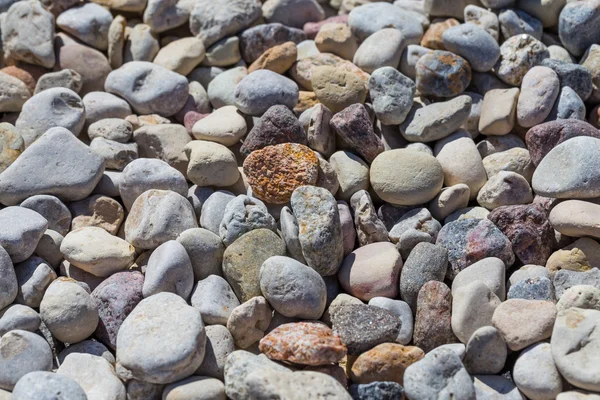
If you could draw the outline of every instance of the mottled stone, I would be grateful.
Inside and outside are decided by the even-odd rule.
[[[370,196],[366,190],[360,190],[352,195],[350,202],[354,215],[354,226],[356,231],[356,235],[360,246],[364,246],[371,243],[382,242],[389,242],[388,230],[378,216]]]
[[[421,94],[439,97],[452,97],[464,92],[471,80],[471,68],[465,59],[448,51],[435,50],[422,56],[418,61],[416,65],[416,88]]]
[[[402,398],[404,394],[404,389],[400,384],[393,382],[377,381],[366,384],[354,384],[349,386],[349,392],[353,400],[392,400]]]
[[[252,297],[252,298],[233,309],[227,322],[227,328],[231,333],[238,348],[244,349],[249,347],[261,339],[262,339],[271,321],[272,315],[272,310],[264,297],[260,296]]]
[[[442,282],[434,281],[429,281],[422,286],[417,299],[415,320],[413,338],[414,345],[428,352],[437,347],[444,344],[455,343],[457,339],[453,332],[451,324],[452,296],[450,289]]]
[[[322,84],[326,90],[327,86],[326,83],[328,77],[335,77],[335,81],[336,85],[328,87],[334,92],[343,93],[343,88],[336,87],[342,83],[340,82],[351,83],[354,88],[360,88],[361,83],[366,84],[369,78],[368,74],[349,61],[330,53],[320,53],[316,55],[306,57],[298,61],[290,70],[290,74],[298,84],[308,90],[314,91],[312,80],[313,74],[321,67],[325,66],[334,67],[334,69],[324,70],[326,72]],[[345,76],[346,73],[353,74],[358,80]],[[353,103],[348,100],[348,104],[341,106],[340,110]],[[340,71],[338,75],[335,70]]]
[[[533,67],[540,64],[544,59],[549,58],[549,52],[544,44],[530,35],[526,34],[521,34],[507,39],[500,47],[501,56],[494,67],[496,75],[504,82],[513,86],[519,86],[527,72]]]
[[[510,299],[517,298],[531,300],[541,300],[554,301],[554,288],[551,280],[544,277],[538,277],[536,278],[530,278],[516,282],[511,284],[510,288],[507,294],[507,298]]]
[[[424,358],[424,352],[420,348],[412,346],[405,346],[393,343],[383,343],[361,354],[352,364],[350,372],[350,377],[354,383],[364,384],[381,381],[392,382],[403,384],[404,373],[407,367]]]
[[[296,44],[290,41],[273,47],[266,51],[248,67],[248,72],[251,73],[257,70],[262,69],[270,70],[279,74],[284,74],[293,65],[297,58],[297,51]]]
[[[355,71],[348,68],[344,68],[337,65],[336,59],[333,66],[323,63],[324,65],[313,65],[303,66],[304,63],[308,64],[311,59],[304,59],[302,66],[305,68],[311,68],[307,71],[298,71],[300,65],[296,65],[297,74],[310,75],[310,83],[305,86],[309,86],[314,92],[318,100],[330,109],[334,113],[340,112],[350,106],[365,102],[367,93],[367,83],[365,79]],[[300,80],[299,76],[295,79]]]
[[[553,282],[555,290],[556,299],[560,299],[566,290],[570,289],[571,287],[584,284],[593,286],[600,289],[600,270],[597,268],[593,268],[588,271],[577,272],[579,271],[562,270],[558,271],[554,276]]]

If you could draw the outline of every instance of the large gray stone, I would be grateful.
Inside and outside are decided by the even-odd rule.
[[[96,3],[86,3],[68,9],[57,16],[56,23],[58,27],[85,43],[100,50],[108,50],[108,31],[113,18],[109,10]]]
[[[194,282],[194,275],[192,265],[186,249],[178,242],[174,240],[169,240],[156,248],[151,254],[147,264],[142,292],[145,298],[159,293],[166,292],[174,293],[187,300],[192,290]]]
[[[201,314],[203,322],[208,325],[217,324],[226,325],[230,314],[233,309],[241,304],[240,303],[231,287],[224,278],[217,275],[210,275],[204,279],[199,280],[194,288],[191,299],[191,305],[198,309]]]
[[[27,208],[15,206],[11,206],[0,210],[0,224],[3,228],[0,234],[0,244],[15,263],[24,261],[32,255],[38,243],[48,226],[48,221],[38,213]]]
[[[77,382],[67,376],[45,371],[35,371],[27,374],[18,381],[13,390],[11,400],[27,400],[31,399],[44,400],[64,399],[67,400],[87,400],[88,398],[85,392]]]
[[[22,330],[14,330],[5,334],[0,342],[0,389],[9,390],[13,390],[14,386],[22,376],[34,371],[51,371],[53,362],[51,348],[43,337],[34,333]]]
[[[17,295],[16,302],[20,304],[24,304],[35,309],[39,307],[45,291],[51,282],[57,278],[56,272],[42,259],[36,256],[32,256],[23,262],[15,265],[15,271],[19,287],[19,291]]]
[[[413,103],[413,99],[416,88],[414,82],[396,69],[392,67],[383,67],[375,70],[371,75],[368,82],[370,95],[373,102],[373,108],[378,119],[385,125],[396,125],[402,123],[406,118]]]
[[[240,195],[231,201],[227,203],[223,217],[219,227],[219,232],[225,246],[228,246],[244,234],[252,230],[264,228],[276,231],[276,222],[272,215],[269,214],[267,208],[261,200],[244,195]]]
[[[8,252],[0,245],[0,310],[2,310],[12,303],[16,298],[18,291],[18,282],[11,258]]]
[[[298,101],[299,91],[297,84],[288,78],[269,70],[258,70],[251,73],[242,79],[236,87],[233,95],[236,107],[244,113],[254,116],[260,116],[266,112],[271,106],[278,105],[284,105],[290,109],[294,108]]]
[[[206,278],[211,275],[222,276],[222,269],[223,253],[225,249],[219,236],[206,229],[200,228],[192,228],[182,232],[176,239],[186,250],[191,260],[194,273],[194,280],[199,281]]]
[[[423,34],[423,29],[420,22],[413,14],[391,4],[383,2],[367,3],[353,9],[349,14],[348,23],[354,35],[361,41],[365,40],[370,35],[384,28],[395,28],[400,30],[407,40],[408,44],[419,44]]]

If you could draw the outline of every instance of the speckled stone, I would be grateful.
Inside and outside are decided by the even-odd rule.
[[[452,97],[464,92],[471,80],[471,68],[466,60],[459,56],[447,51],[437,50],[426,54],[420,58],[416,65],[416,88],[421,94],[439,97]]]
[[[346,356],[346,348],[338,336],[329,327],[322,323],[316,322],[299,322],[280,325],[260,340],[259,348],[261,352],[271,359],[281,361],[292,362],[297,364],[310,365],[323,365],[340,362]]]
[[[521,34],[507,39],[500,47],[501,56],[494,67],[497,76],[506,83],[513,86],[519,86],[527,72],[533,67],[540,64],[544,59],[549,58],[549,53],[546,47],[543,43],[531,36],[526,34]]]
[[[268,203],[281,204],[288,202],[294,190],[303,185],[314,185],[318,177],[318,159],[315,153],[304,145],[285,143],[272,146],[268,146],[263,149],[252,152],[244,161],[244,171],[254,195]]]
[[[392,67],[383,67],[375,70],[371,75],[368,82],[369,91],[373,104],[374,111],[379,121],[386,125],[396,125],[401,123],[406,119],[411,107],[416,88],[413,81]]]
[[[437,347],[445,344],[454,343],[458,341],[452,329],[451,320],[452,304],[452,297],[451,290],[443,282],[433,281],[429,281],[423,285],[419,291],[417,300],[413,339],[414,345],[428,352]]]
[[[240,36],[240,51],[245,62],[251,64],[257,59],[266,51],[270,48],[291,41],[295,43],[299,43],[306,40],[306,35],[302,30],[285,26],[280,23],[269,23],[255,26],[244,31]],[[213,3],[210,7],[214,7]]]
[[[465,23],[448,29],[442,34],[443,46],[445,49],[465,58],[470,64],[473,70],[480,72],[490,71],[500,56],[500,49],[496,40],[485,30],[474,24]]]
[[[360,246],[364,246],[372,243],[389,241],[388,230],[379,218],[377,214],[370,195],[366,190],[360,190],[352,195],[350,202],[354,215],[354,226],[358,240]]]
[[[592,45],[600,42],[600,33],[596,28],[599,21],[600,23],[600,14],[596,1],[588,1],[584,2],[571,2],[564,7],[560,13],[558,29],[559,37],[563,45],[569,52],[575,56],[581,56]]]
[[[349,392],[353,400],[394,400],[403,398],[404,390],[402,386],[395,382],[378,381],[365,384],[354,384],[349,387]]]
[[[472,264],[487,257],[497,257],[503,260],[507,267],[511,266],[515,262],[515,258],[510,240],[503,234],[501,230],[490,221],[485,219],[468,218],[447,223],[440,231],[437,238],[436,244],[443,246],[448,250],[448,257],[450,264],[450,268],[448,269],[447,276],[452,279],[461,271]]]
[[[378,381],[395,382],[402,385],[404,373],[407,367],[422,359],[424,355],[423,349],[413,346],[405,346],[394,343],[383,343],[363,353],[351,364],[350,377],[353,382],[360,384],[365,384]]]
[[[592,75],[586,67],[578,64],[551,59],[546,59],[542,61],[541,65],[552,69],[559,76],[561,88],[568,87],[575,91],[580,98],[585,101],[589,98],[593,90]]]
[[[507,294],[507,299],[547,300],[548,301],[554,301],[554,288],[551,280],[544,277],[539,277],[535,278],[528,278],[511,284],[510,288]]]
[[[381,308],[367,305],[349,304],[339,306],[335,313],[331,315],[331,319],[333,330],[341,339],[343,344],[346,345],[349,355],[357,355],[372,348],[377,345],[386,342],[393,342],[399,333],[401,321],[390,312]]]
[[[556,299],[560,299],[565,292],[567,290],[574,286],[585,284],[600,289],[600,270],[597,268],[593,268],[588,271],[581,271],[559,270],[554,276],[553,282],[555,290]]]

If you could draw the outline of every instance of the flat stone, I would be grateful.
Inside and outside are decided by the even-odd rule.
[[[504,135],[510,133],[515,126],[517,105],[520,92],[519,88],[512,88],[508,89],[494,89],[490,90],[485,94],[481,112],[481,116],[479,122],[479,130],[482,134],[489,135]]]
[[[401,31],[411,44],[419,44],[423,34],[423,29],[420,23],[414,17],[411,13],[387,3],[375,4],[366,3],[362,4],[351,11],[348,18],[348,24],[351,28],[353,33],[359,40],[363,41],[372,34],[382,29],[392,27]]]
[[[35,371],[29,373],[21,378],[17,383],[13,389],[11,399],[22,400],[37,398],[41,399],[53,396],[57,397],[62,396],[69,399],[78,400],[85,400],[88,398],[86,394],[79,384],[71,378],[51,372],[43,371]]]
[[[499,305],[494,313],[492,320],[492,324],[501,334],[509,349],[515,351],[519,350],[550,337],[557,313],[556,308],[553,302],[540,300],[509,299]]]
[[[540,64],[544,59],[549,58],[549,53],[546,46],[541,42],[530,35],[526,34],[521,34],[507,39],[500,47],[501,56],[494,67],[496,75],[504,82],[513,86],[520,86],[524,76],[533,67]]]
[[[43,337],[34,333],[22,330],[14,330],[3,335],[0,345],[0,366],[2,366],[0,376],[0,388],[6,390],[12,391],[18,381],[24,376],[31,372],[38,371],[51,371],[53,363],[52,358],[52,352],[49,345]]]
[[[38,242],[41,238],[48,225],[48,221],[38,213],[25,207],[18,207],[14,206],[5,208],[0,211],[0,224],[5,227],[2,234],[0,234],[0,245],[10,257],[13,263],[24,261],[33,254]]]
[[[558,371],[552,356],[552,349],[551,344],[542,342],[533,345],[525,349],[516,360],[512,376],[519,390],[529,398],[535,399],[540,398],[556,397],[563,389],[562,377]]]
[[[345,201],[349,202],[353,194],[361,190],[367,190],[369,187],[369,168],[365,161],[353,153],[346,151],[337,151],[330,157],[329,162],[333,168],[338,179],[339,187],[336,196]]]
[[[100,50],[108,50],[108,31],[113,18],[109,11],[96,3],[87,3],[70,8],[61,13],[56,19],[56,26],[85,43]]]
[[[138,23],[129,30],[125,43],[123,58],[123,62],[126,63],[133,61],[140,62],[151,62],[154,58],[160,49],[160,45],[156,36],[153,34],[150,26],[146,24]]]
[[[108,398],[119,400],[126,400],[126,391],[125,386],[117,376],[112,365],[105,359],[101,357],[89,354],[77,353],[73,353],[68,356],[60,366],[56,372],[58,375],[70,378],[76,382],[85,392],[88,399],[99,398],[99,399]]]
[[[413,338],[413,344],[428,352],[437,347],[444,344],[455,343],[457,339],[452,329],[451,323],[452,295],[450,290],[443,282],[433,281],[429,281],[421,287],[417,300]]]
[[[489,178],[491,178],[499,172],[502,171],[509,171],[517,173],[523,176],[527,182],[531,182],[533,173],[535,168],[531,162],[530,155],[526,148],[515,147],[504,151],[494,153],[485,157],[483,161],[484,167]]]
[[[183,4],[176,1],[169,1],[165,2],[150,0],[147,3],[143,16],[144,23],[150,26],[154,32],[160,33],[187,23],[189,18],[191,9],[190,4]]]
[[[476,330],[472,335],[467,344],[465,356],[463,360],[465,367],[470,374],[495,374],[500,373],[504,366],[506,361],[508,351],[505,343],[501,336],[495,328],[491,326],[485,326]]]
[[[452,282],[452,290],[453,294],[457,290],[470,284],[476,281],[480,281],[487,285],[494,294],[503,302],[506,294],[505,285],[506,266],[503,261],[495,257],[488,257],[472,264],[457,274]]]
[[[135,130],[133,137],[134,141],[137,143],[139,156],[143,158],[157,158],[165,162],[183,174],[187,173],[188,160],[184,152],[185,146],[192,140],[186,129],[180,125],[174,124],[159,124],[143,126]]]
[[[219,229],[227,204],[236,197],[230,192],[221,190],[210,193],[201,206],[200,219],[200,225],[204,228],[218,235],[219,233]]]
[[[153,383],[171,383],[191,374],[199,367],[203,360],[206,337],[200,313],[195,308],[188,306],[182,298],[172,293],[160,293],[141,301],[124,321],[119,330],[117,338],[117,373],[123,377],[139,379]],[[165,352],[161,344],[170,337],[173,341],[171,351]],[[139,342],[138,337],[145,337],[144,343]]]
[[[599,339],[595,331],[600,323],[600,311],[594,310],[586,310],[578,308],[570,308],[559,313],[552,334],[551,343],[552,357],[560,374],[570,383],[580,388],[597,392],[600,388],[598,353]]]
[[[183,107],[188,97],[188,83],[184,77],[161,66],[149,62],[136,61],[128,62],[118,69],[110,73],[106,79],[105,86],[106,91],[120,96],[127,100],[138,114],[158,114],[165,117],[172,116]]]
[[[526,148],[525,142],[521,138],[516,135],[512,134],[508,134],[500,136],[488,136],[477,144],[477,147],[483,159],[484,158],[493,154],[506,151],[515,148]]]
[[[227,37],[220,40],[208,48],[206,50],[206,56],[202,63],[202,64],[207,66],[226,67],[238,63],[241,59],[241,55],[239,49],[239,39],[236,35],[231,37]]]
[[[335,100],[335,96],[340,96],[344,93],[353,93],[358,99],[363,96],[360,82],[367,84],[370,75],[363,71],[351,62],[335,55],[330,53],[319,53],[317,54],[305,57],[297,61],[290,70],[290,74],[295,81],[301,86],[307,90],[315,91],[312,80],[314,74],[320,67],[327,66],[334,67],[334,70],[328,69],[323,69],[318,74],[323,76],[319,86],[325,88],[322,94],[327,95],[326,90],[327,87],[326,82],[328,78],[335,78],[336,86],[329,86],[329,89],[335,89],[327,99]],[[352,91],[347,92],[340,86],[342,81],[352,85]],[[346,73],[352,73],[358,81],[346,75]],[[353,103],[349,102],[344,106],[340,106],[340,110]],[[338,103],[343,103],[342,99],[338,99]],[[364,100],[358,101],[363,102]]]
[[[420,348],[412,346],[405,346],[393,343],[383,343],[363,353],[353,362],[350,374],[352,381],[359,384],[365,384],[380,381],[395,382],[403,385],[403,378],[406,368],[424,358],[424,352]]]
[[[352,60],[358,47],[358,41],[353,35],[349,26],[343,20],[347,21],[348,16],[334,16],[319,22],[305,24],[304,30],[311,39],[314,35],[314,40],[313,44],[319,52],[326,53],[331,53],[348,60]]]

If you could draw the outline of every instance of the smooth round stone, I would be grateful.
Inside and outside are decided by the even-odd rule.
[[[147,264],[142,292],[145,299],[146,298],[159,293],[166,292],[174,293],[187,300],[193,288],[194,280],[192,265],[186,249],[178,242],[174,240],[169,240],[156,248],[151,254]]]
[[[600,310],[587,310],[579,308],[570,308],[559,313],[552,332],[551,345],[552,357],[561,375],[571,384],[583,389],[594,391],[600,390],[600,365],[598,361],[598,347],[600,343],[598,337],[594,333],[600,323]]]
[[[411,142],[430,142],[444,138],[456,131],[466,122],[472,107],[472,101],[469,96],[463,95],[448,101],[435,103],[421,107],[417,106],[413,107],[406,120],[400,127],[400,131],[405,139]]]
[[[54,196],[46,195],[37,195],[30,197],[21,203],[20,206],[35,211],[42,216],[48,221],[48,228],[58,232],[62,235],[66,235],[68,233],[71,222],[71,214],[69,210],[59,199]]]
[[[560,82],[557,74],[551,68],[540,66],[535,66],[528,71],[524,76],[521,85],[521,91],[517,106],[517,119],[520,126],[527,127],[531,127],[542,122],[550,115],[553,106],[559,94],[560,88]]]
[[[13,389],[11,399],[18,400],[36,399],[45,400],[49,400],[55,398],[62,398],[70,400],[87,400],[88,398],[85,392],[77,382],[70,378],[65,376],[50,372],[42,371],[35,371],[23,376],[17,383]]]
[[[30,307],[18,304],[13,304],[1,310],[0,315],[0,337],[10,331],[18,329],[31,332],[35,332],[40,328],[41,320],[37,312]]]
[[[54,34],[54,19],[53,15],[44,9],[41,3],[33,1],[19,2],[14,4],[8,9],[2,31],[2,41],[6,59],[11,59],[20,60],[30,64],[39,65],[46,68],[52,68],[55,63],[55,57],[53,44]]]
[[[386,297],[393,298],[397,296],[398,292],[398,281],[402,264],[402,260],[394,245],[388,242],[379,242],[370,244],[357,249],[345,258],[339,270],[338,275],[341,284],[346,292],[367,302],[374,297]]]
[[[568,63],[573,63],[574,59],[570,53],[563,47],[558,45],[548,45],[548,49],[550,56],[547,60],[553,60],[560,61]]]
[[[184,105],[188,97],[188,82],[184,77],[161,66],[147,62],[134,61],[125,64],[108,75],[105,84],[106,91],[120,96],[127,100],[137,114],[158,114],[165,117],[171,116],[178,112]]]
[[[407,367],[423,358],[424,352],[420,348],[412,346],[405,346],[393,343],[383,343],[359,355],[354,362],[349,375],[353,382],[361,384],[369,383],[375,381],[389,381],[399,383],[403,383],[403,375]]]
[[[109,398],[119,400],[126,400],[126,394],[125,386],[115,373],[114,366],[104,358],[95,355],[79,353],[72,353],[65,359],[56,372],[58,375],[70,378],[77,382],[89,398]]]
[[[593,286],[583,284],[585,285],[575,285],[564,291],[560,299],[556,305],[559,312],[564,311],[572,307],[575,307],[585,309],[594,309],[600,311],[600,289]]]
[[[423,242],[417,244],[410,253],[403,266],[399,284],[400,296],[408,304],[414,312],[417,307],[417,299],[420,291],[424,284],[430,281],[443,281],[446,274],[448,263],[448,254],[446,248],[429,243]]]
[[[396,68],[399,64],[402,52],[407,44],[404,35],[400,30],[393,28],[386,28],[373,33],[361,43],[353,57],[353,63],[367,73],[372,73],[377,69],[383,67],[391,67]]]
[[[445,30],[442,36],[443,44],[444,48],[466,59],[474,70],[480,72],[485,72],[491,70],[500,56],[500,48],[497,42],[488,32],[474,24],[465,23]]]
[[[434,154],[436,159],[440,164],[444,174],[444,182],[445,186],[452,186],[458,184],[463,183],[469,186],[471,199],[475,199],[479,191],[487,181],[487,175],[480,155],[470,134],[464,130],[460,130],[435,143]]]
[[[464,58],[447,51],[435,50],[424,55],[419,59],[415,67],[416,73],[416,87],[420,94],[439,97],[453,97],[464,92],[471,81],[471,68],[468,62]]]
[[[411,108],[415,91],[415,87],[414,82],[405,76],[393,67],[382,67],[373,71],[368,83],[370,95],[372,99],[374,111],[379,121],[386,125],[397,125],[404,122]]]
[[[437,195],[443,185],[443,170],[439,162],[432,156],[421,152],[403,149],[397,149],[384,152],[377,156],[371,165],[370,178],[372,188],[381,199],[395,205],[417,205],[427,202]],[[417,182],[413,178],[415,169],[419,169],[423,174]]]
[[[367,190],[369,187],[369,167],[361,158],[350,152],[346,151],[338,151],[330,157],[329,162],[335,171],[339,184],[339,188],[336,194],[337,198],[341,199],[345,201],[349,201],[352,195],[360,190]]]
[[[187,175],[188,179],[199,186],[229,186],[235,184],[239,177],[236,158],[233,152],[226,147],[218,143],[203,141],[191,141],[185,146],[184,150],[189,162],[187,169]]]
[[[78,39],[87,44],[100,50],[106,50],[108,47],[108,31],[113,18],[110,11],[95,3],[87,3],[69,9],[63,12],[57,17],[56,22],[57,27],[74,36]]]
[[[0,84],[3,88],[3,92],[0,96],[0,110],[3,112],[20,112],[24,103],[32,96],[26,84],[19,79],[5,73],[0,73]]]
[[[162,1],[150,0],[147,3],[143,16],[144,23],[150,26],[154,32],[161,33],[170,29],[175,28],[188,22],[189,16],[191,9],[190,4],[182,4],[176,1]]]
[[[510,350],[516,351],[550,337],[552,333],[552,328],[556,318],[556,307],[553,302],[539,300],[509,299],[499,305],[494,313],[492,320],[492,324],[501,334]]]
[[[153,63],[184,76],[188,75],[205,57],[206,51],[203,43],[201,39],[194,37],[188,37],[175,40],[160,49],[153,61]]]
[[[419,21],[414,18],[413,14],[391,4],[387,3],[367,3],[354,8],[350,13],[348,19],[348,24],[352,30],[353,34],[361,41],[363,41],[376,32],[386,28],[395,28],[401,31],[410,44],[418,44],[423,36],[423,29]]]
[[[494,209],[501,206],[505,206],[521,204],[527,204],[533,202],[533,195],[528,182],[524,177],[514,172],[504,171],[500,171],[489,179],[479,192],[477,198],[477,202],[482,206],[490,210]]]
[[[66,343],[77,343],[89,337],[96,329],[99,319],[97,306],[89,293],[73,280],[66,278],[59,278],[49,285],[40,304],[40,316],[42,320],[56,339]]]
[[[484,282],[480,281],[474,281],[453,291],[451,324],[453,332],[461,342],[466,343],[470,340],[477,330],[483,327],[491,325],[492,317],[495,310],[501,302],[500,300]],[[504,363],[499,368],[501,369]]]
[[[269,258],[262,264],[259,274],[261,292],[276,311],[287,317],[296,317],[306,319],[319,319],[325,310],[325,303],[327,299],[327,291],[322,277],[313,269],[289,257],[274,256]],[[283,285],[286,289],[286,293],[282,294],[280,289]]]
[[[574,237],[590,236],[596,238],[600,238],[600,231],[598,228],[598,222],[595,217],[595,213],[600,210],[600,206],[590,202],[575,200],[569,200],[560,203],[551,210],[549,217],[550,222],[555,229],[562,234]]]
[[[212,106],[216,109],[226,106],[231,106],[235,105],[234,93],[238,83],[248,75],[248,70],[244,67],[235,67],[220,73],[211,80],[207,87],[207,93]]]
[[[124,229],[126,240],[134,246],[143,249],[154,249],[166,241],[176,239],[179,234],[187,229],[196,228],[197,224],[193,209],[186,198],[172,191],[160,190],[148,190],[136,199],[126,220]]]
[[[217,324],[226,325],[229,316],[234,308],[240,305],[240,303],[232,289],[225,279],[216,275],[209,275],[208,277],[198,282],[194,288],[191,299],[191,304],[200,311],[204,323],[208,325]]]
[[[0,235],[0,246],[5,249],[13,263],[22,262],[32,255],[38,243],[48,226],[48,221],[40,214],[28,208],[15,206],[11,206],[0,210],[0,225],[4,227],[3,231]]]
[[[453,292],[474,282],[480,281],[487,285],[494,294],[502,301],[504,301],[506,292],[505,287],[505,277],[506,267],[503,261],[495,257],[487,257],[469,266],[457,274],[452,283],[452,292]]]
[[[404,376],[404,387],[408,398],[440,398],[453,396],[463,399],[475,399],[475,390],[470,375],[464,367],[460,358],[451,350],[445,349],[428,354],[421,360],[409,366],[406,370]]]
[[[518,389],[530,399],[539,400],[550,398],[554,398],[563,390],[562,378],[556,367],[552,355],[552,351],[550,343],[544,343],[535,344],[525,349],[516,360],[512,376]]]
[[[23,262],[15,265],[15,271],[19,288],[16,299],[17,303],[26,305],[33,308],[38,308],[45,292],[50,283],[57,278],[56,272],[42,259],[36,256],[32,256]]]
[[[549,115],[546,120],[551,120],[574,119],[585,121],[586,109],[584,102],[577,94],[574,90],[569,87],[565,86],[561,90],[559,95]]]
[[[129,30],[125,43],[123,58],[124,64],[132,61],[139,62],[148,62],[153,60],[160,48],[159,42],[151,30],[149,25],[138,23]]]
[[[131,123],[123,119],[117,118],[105,118],[91,124],[88,128],[88,137],[92,140],[96,138],[102,138],[123,143],[127,143],[131,137],[133,129]]]
[[[220,190],[210,194],[206,199],[202,205],[200,219],[200,225],[204,228],[218,235],[219,233],[219,229],[227,204],[235,198],[235,195],[228,191]]]
[[[550,278],[551,276],[549,270],[543,266],[533,265],[525,265],[511,274],[509,278],[509,286],[520,281],[528,279],[545,278]]]
[[[465,355],[463,362],[467,371],[472,374],[495,374],[500,373],[506,361],[507,353],[507,349],[503,339],[496,329],[490,326],[485,326],[476,330],[472,335],[467,343]]]
[[[109,233],[105,230],[99,227],[85,227],[73,231],[66,235],[61,244],[60,250],[66,260],[77,267],[97,276],[102,277],[106,277],[127,267],[133,263],[135,255],[135,249],[129,243],[122,239]]]
[[[52,88],[35,95],[25,102],[20,113],[15,125],[23,137],[26,147],[30,145],[44,134],[49,129],[55,127],[62,127],[67,129],[73,133],[73,135],[78,136],[82,130],[85,120],[85,109],[82,101],[78,94],[71,90],[66,88]]]
[[[268,0],[263,4],[262,9],[264,18],[270,23],[276,22],[296,28],[302,28],[306,23],[323,20],[325,16],[323,9],[318,3],[311,0],[302,0],[291,2],[283,0]]]
[[[8,390],[12,390],[17,382],[24,376],[31,372],[38,371],[51,371],[53,364],[51,348],[43,337],[34,333],[22,330],[13,330],[3,335],[0,344],[0,389]]]
[[[126,101],[121,98],[109,93],[94,91],[86,94],[83,98],[83,102],[86,112],[86,123],[91,124],[107,118],[114,118],[123,119],[132,113],[131,107]]]
[[[202,364],[194,374],[199,375],[211,376],[223,380],[224,376],[224,369],[226,361],[229,355],[235,351],[235,345],[233,337],[227,328],[221,325],[212,325],[205,328],[207,340],[205,348],[205,356]]]
[[[530,35],[526,34],[521,34],[507,39],[500,47],[501,56],[494,67],[496,75],[504,82],[513,86],[520,86],[524,76],[533,67],[540,64],[544,59],[549,58],[549,52],[544,44]]]
[[[214,378],[199,376],[193,376],[168,385],[164,388],[162,397],[166,400],[184,400],[188,399],[207,400],[226,400],[225,387],[222,381]]]
[[[506,39],[520,34],[528,34],[539,40],[542,40],[543,28],[542,23],[538,20],[525,12],[518,9],[509,9],[501,11],[498,17],[502,34]]]
[[[196,308],[187,305],[182,298],[172,293],[163,292],[142,300],[129,315],[120,327],[117,338],[117,371],[120,376],[142,380],[152,383],[171,383],[190,375],[200,366],[204,357],[204,349],[206,341],[206,337],[200,313]],[[170,341],[170,346],[167,350],[162,344]],[[139,341],[140,336],[145,338],[143,342]]]
[[[0,178],[0,201],[7,205],[14,205],[31,196],[40,194],[56,195],[61,201],[68,201],[81,200],[89,195],[101,178],[104,171],[104,164],[103,159],[92,151],[65,128],[58,127],[50,129],[39,139],[22,153],[20,157],[3,172]],[[28,179],[33,170],[37,179]],[[61,159],[60,163],[56,163],[56,159]]]
[[[486,219],[470,218],[466,218],[447,223],[440,231],[437,238],[436,244],[443,246],[448,250],[448,257],[450,264],[447,274],[448,277],[454,278],[458,273],[476,262],[488,257],[496,257],[501,259],[507,267],[511,266],[514,262],[515,258],[510,241],[492,222]]]
[[[529,183],[531,181],[534,170],[534,166],[532,165],[530,155],[527,149],[516,147],[489,155],[484,158],[483,163],[484,167],[489,178],[491,178],[501,171],[508,171],[517,173],[524,177]]]
[[[221,264],[223,259],[223,253],[225,248],[219,236],[206,229],[200,228],[192,228],[182,232],[176,239],[186,250],[192,263],[192,267],[194,272],[194,281],[199,281],[206,278],[211,275],[215,275],[222,276]]]
[[[367,91],[365,81],[354,72],[328,65],[316,66],[311,74],[310,84],[318,100],[331,110],[334,114],[354,104],[365,102]]]
[[[241,80],[234,91],[234,99],[236,107],[241,111],[246,114],[257,116],[264,114],[271,106],[281,104],[291,109],[295,106],[298,100],[298,88],[295,82],[272,71],[266,70],[257,70]]]
[[[265,298],[261,296],[255,296],[233,309],[227,322],[227,327],[234,339],[236,347],[244,349],[249,347],[257,342],[263,337],[271,322],[272,314],[272,310]]]
[[[126,144],[113,141],[102,138],[95,138],[90,144],[90,149],[103,158],[105,163],[105,167],[115,170],[121,170],[129,163],[138,157],[138,148],[136,143],[126,143]]]
[[[224,67],[236,64],[241,60],[241,55],[239,51],[239,39],[236,35],[231,37],[221,39],[210,47],[206,49],[206,57],[203,61],[201,65],[221,67]]]
[[[470,194],[470,188],[465,184],[459,184],[444,188],[443,188],[439,194],[428,204],[428,208],[434,218],[441,221],[453,212],[468,205]]]
[[[127,165],[123,172],[122,180],[119,185],[119,193],[127,210],[130,210],[136,199],[143,193],[150,189],[161,190],[167,190],[175,192],[183,196],[187,196],[188,189],[186,180],[182,173],[173,168],[162,160],[141,158],[133,161]]]
[[[585,2],[571,2],[564,7],[560,13],[559,19],[558,30],[560,40],[565,48],[572,54],[577,57],[581,56],[592,45],[597,43],[600,38],[600,33],[594,28],[600,20],[600,14],[595,1],[587,1]]]
[[[197,122],[193,125],[192,132],[193,137],[198,140],[213,141],[226,146],[234,146],[246,133],[248,128],[245,119],[235,106],[225,106],[216,110],[207,117]]]

